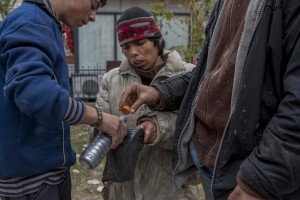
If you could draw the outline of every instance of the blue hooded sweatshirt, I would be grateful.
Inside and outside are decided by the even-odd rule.
[[[13,11],[1,24],[0,29],[0,90],[0,179],[7,179],[17,177],[30,176],[46,172],[61,167],[68,167],[74,164],[76,160],[74,151],[72,150],[70,140],[70,129],[69,124],[65,121],[66,117],[66,113],[72,112],[75,106],[70,104],[70,91],[68,72],[68,67],[66,62],[61,30],[55,18],[43,8],[37,4],[28,2],[23,2],[21,6]]]

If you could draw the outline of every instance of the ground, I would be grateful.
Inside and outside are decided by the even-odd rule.
[[[83,150],[88,144],[88,125],[80,125],[71,127],[71,135],[72,145],[77,155],[77,161],[75,165],[71,168],[72,182],[72,199],[75,200],[102,200],[100,192],[103,187],[103,185],[101,181],[102,177],[102,173],[104,165],[104,161],[101,162],[99,166],[92,170],[85,169],[78,161],[79,157]]]

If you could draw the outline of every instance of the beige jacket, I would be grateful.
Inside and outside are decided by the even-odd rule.
[[[158,134],[156,140],[152,144],[144,146],[135,169],[134,179],[130,181],[122,183],[114,183],[110,182],[106,183],[102,192],[104,200],[186,200],[195,200],[199,198],[197,186],[187,186],[180,190],[176,188],[172,181],[172,153],[173,135],[177,112],[167,112],[153,111],[143,104],[134,115],[129,115],[127,123],[129,127],[135,127],[144,120],[150,120],[156,124],[158,130]],[[141,83],[140,77],[129,64],[126,58],[121,64],[119,68],[112,69],[103,76],[101,81],[100,90],[97,96],[97,105],[101,107],[104,111],[119,116],[123,114],[119,111],[119,102],[122,92],[130,83],[135,82]],[[151,83],[154,84],[177,74],[184,73],[193,69],[194,65],[182,61],[180,55],[175,51],[169,53],[166,65],[155,76]]]

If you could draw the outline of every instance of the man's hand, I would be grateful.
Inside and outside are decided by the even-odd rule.
[[[151,121],[144,121],[141,125],[144,130],[144,142],[145,144],[150,143],[151,143],[156,139],[157,135],[157,131],[156,124]]]
[[[135,112],[142,104],[153,105],[159,102],[161,97],[159,91],[155,88],[150,86],[146,86],[138,83],[132,83],[126,88],[121,97],[120,102],[120,107],[124,106],[126,104],[126,100],[130,97],[134,97],[134,102],[132,106],[131,107],[131,113],[135,113]]]
[[[111,135],[112,139],[112,143],[110,147],[111,149],[115,149],[123,140],[127,133],[127,124],[126,124],[120,120],[121,119],[117,116],[106,113],[103,113],[103,120],[100,126],[98,127],[97,128],[98,131],[107,133],[107,134]]]
[[[242,189],[238,184],[233,191],[231,193],[228,198],[228,200],[263,200],[265,199],[255,197],[249,194],[243,190]]]

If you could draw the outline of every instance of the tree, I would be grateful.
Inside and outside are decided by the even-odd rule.
[[[175,49],[185,56],[185,59],[189,61],[195,56],[198,56],[200,49],[202,46],[205,39],[205,27],[216,0],[181,0],[177,6],[186,9],[191,14],[185,19],[179,22],[183,24],[189,25],[190,29],[184,31],[188,31],[187,46],[173,46],[169,49]],[[168,26],[169,29],[173,29],[172,28],[169,22],[176,17],[173,11],[166,9],[166,8],[170,0],[164,0],[161,2],[151,4],[150,7],[152,15],[154,16],[161,27]],[[164,18],[167,22],[163,23]],[[169,34],[166,31],[165,34]]]
[[[0,0],[0,14],[2,19],[5,18],[16,6],[18,2],[19,4],[19,1],[17,0]]]

